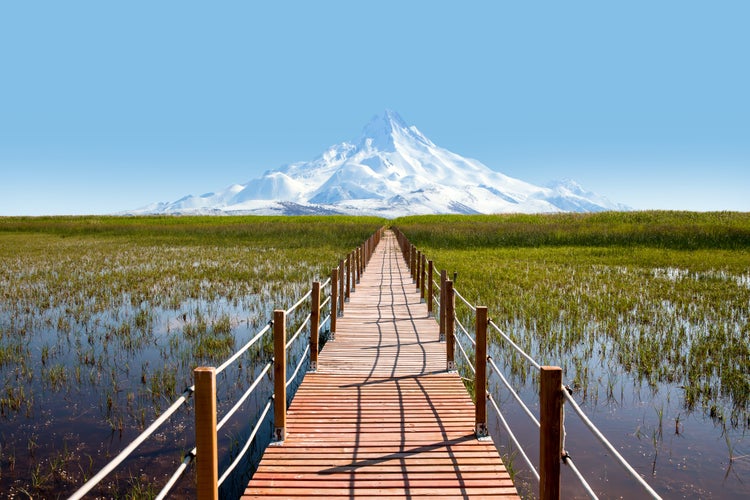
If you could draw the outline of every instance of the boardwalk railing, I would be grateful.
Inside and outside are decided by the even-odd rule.
[[[186,389],[176,401],[113,459],[74,493],[69,499],[81,499],[120,465],[144,442],[160,429],[192,396],[195,400],[195,447],[183,455],[180,464],[155,498],[163,500],[192,463],[196,462],[196,485],[198,499],[218,499],[218,488],[231,474],[246,454],[272,410],[274,419],[273,442],[281,442],[285,439],[286,413],[290,398],[286,391],[297,379],[298,374],[309,359],[309,371],[317,371],[320,331],[326,324],[330,325],[330,341],[335,338],[336,318],[343,315],[345,304],[353,291],[383,234],[382,228],[338,262],[338,266],[332,269],[330,277],[323,283],[313,282],[311,289],[289,308],[274,310],[272,319],[243,346],[218,367],[197,367],[194,371],[194,385]],[[273,336],[273,358],[261,370],[251,385],[218,422],[217,408],[216,377],[236,361],[253,346],[258,345],[270,331]],[[218,432],[235,414],[243,404],[254,392],[262,379],[272,371],[274,389],[257,418],[245,443],[231,464],[219,475]],[[301,314],[305,303],[310,305],[308,314],[295,320],[301,324],[291,337],[287,339],[287,320],[292,316]],[[286,376],[290,352],[302,350],[295,345],[304,339],[308,340],[290,376]],[[306,330],[310,336],[302,335]],[[321,320],[321,313],[327,314]]]
[[[454,287],[456,275],[450,280],[445,270],[440,270],[439,282],[434,275],[434,263],[419,250],[396,228],[392,228],[420,295],[426,302],[430,315],[437,306],[440,340],[446,342],[446,370],[457,370],[457,364],[454,356],[457,349],[473,376],[473,390],[475,401],[475,433],[480,439],[488,435],[487,422],[487,404],[488,400],[511,440],[539,484],[539,499],[560,499],[560,463],[568,466],[591,498],[597,498],[596,494],[575,465],[565,446],[564,411],[564,402],[568,403],[575,414],[633,479],[637,481],[651,498],[661,498],[620,454],[615,448],[586,416],[562,382],[562,369],[555,366],[542,366],[516,344],[498,325],[488,318],[488,307],[472,305]],[[505,343],[519,354],[540,376],[539,401],[539,415],[538,419],[519,396],[492,358],[487,353],[487,327],[492,328]],[[536,467],[519,442],[502,413],[495,397],[487,389],[487,367],[494,373],[539,430],[539,463]],[[459,318],[473,316],[475,320],[473,336]],[[456,299],[467,314],[456,315]]]

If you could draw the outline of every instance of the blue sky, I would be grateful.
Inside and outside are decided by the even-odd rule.
[[[312,159],[332,144],[356,138],[373,115],[392,108],[439,145],[482,162],[494,169],[539,185],[558,178],[573,178],[586,188],[638,209],[725,210],[750,211],[750,3],[742,1],[515,2],[289,1],[261,2],[81,2],[2,2],[0,14],[0,215],[110,213],[224,188],[290,162]]]

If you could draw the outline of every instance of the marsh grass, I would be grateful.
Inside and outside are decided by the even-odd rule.
[[[286,308],[317,279],[326,277],[339,259],[384,224],[377,218],[332,217],[43,217],[35,218],[0,218],[0,391],[1,449],[22,449],[29,438],[35,443],[33,458],[13,457],[13,471],[0,476],[0,491],[23,491],[44,496],[52,485],[60,494],[71,493],[86,474],[98,469],[192,383],[192,368],[201,365],[217,365],[268,321],[274,308]],[[271,341],[268,335],[262,345],[246,354],[220,378],[219,401],[222,406],[256,374],[255,368],[270,359]],[[66,474],[50,474],[47,462],[60,469],[59,451],[53,428],[76,428],[82,451],[65,462]],[[151,495],[153,487],[141,472],[129,477],[128,469],[121,473],[122,483],[104,485],[108,496]],[[178,431],[157,436],[159,447],[170,441],[191,449],[184,434],[193,417],[190,404],[178,418]],[[163,453],[145,451],[141,468],[154,469]],[[8,455],[0,456],[0,470],[10,471]]]
[[[601,372],[611,379],[625,372],[653,387],[661,383],[678,383],[685,389],[684,404],[686,409],[721,407],[736,425],[748,426],[750,398],[750,281],[750,216],[743,214],[648,213],[545,216],[447,217],[404,218],[394,222],[412,241],[435,260],[437,268],[459,272],[461,293],[472,302],[488,306],[494,320],[543,363],[560,364],[583,392]],[[512,373],[519,377],[527,368],[507,354]],[[612,382],[607,391],[614,395]],[[470,317],[462,321],[472,326]],[[507,226],[511,236],[504,235]]]
[[[457,288],[470,303],[488,306],[491,318],[539,363],[562,366],[565,380],[588,409],[603,404],[626,412],[644,404],[654,455],[667,444],[663,439],[663,423],[674,418],[676,431],[684,430],[686,416],[697,414],[703,418],[707,429],[726,426],[731,460],[733,442],[742,441],[750,423],[750,213],[637,212],[592,214],[406,217],[392,222],[439,268],[458,273]],[[493,357],[519,388],[534,387],[538,380],[527,364],[490,331]],[[463,324],[473,328],[473,316],[456,305]]]

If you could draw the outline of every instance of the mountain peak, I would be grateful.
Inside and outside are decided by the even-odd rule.
[[[140,213],[242,213],[265,214],[324,213],[367,214],[392,217],[411,214],[588,211],[615,209],[620,207],[568,180],[551,187],[536,186],[492,170],[478,161],[468,159],[434,144],[413,125],[408,125],[396,111],[387,110],[372,118],[363,130],[360,143],[348,142],[335,145],[313,161],[290,164],[278,170],[271,170],[244,185],[235,185],[217,193],[185,197],[173,203],[153,205],[144,208]]]
[[[382,129],[393,130],[399,128],[407,129],[408,126],[402,117],[395,110],[386,109],[380,114],[374,115],[365,127],[365,131],[371,128],[376,129]]]
[[[406,128],[406,125],[401,117],[395,112],[390,110],[386,110],[381,114],[373,116],[364,128],[362,134],[361,142],[363,146],[368,146],[373,149],[390,152],[395,151],[394,134],[397,130]]]
[[[364,128],[360,142],[360,147],[368,147],[386,152],[394,152],[396,143],[410,142],[415,141],[429,145],[433,144],[422,133],[413,126],[409,126],[397,112],[387,108],[382,114],[375,115]]]

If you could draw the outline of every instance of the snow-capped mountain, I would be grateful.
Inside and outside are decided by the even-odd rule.
[[[567,180],[544,187],[537,186],[492,170],[477,160],[469,159],[435,145],[414,126],[408,126],[396,112],[387,111],[368,122],[358,142],[345,142],[331,147],[313,161],[294,163],[265,173],[260,177],[242,185],[232,185],[219,192],[185,197],[171,203],[158,203],[136,210],[131,213],[302,214],[355,214],[391,217],[414,214],[453,213],[473,214],[478,213],[542,212],[623,210],[628,208],[585,190],[573,181]]]

